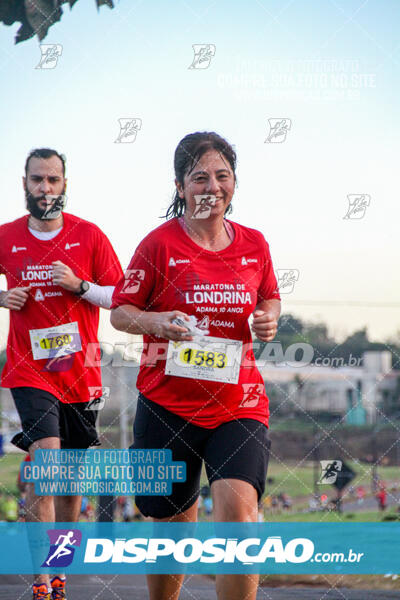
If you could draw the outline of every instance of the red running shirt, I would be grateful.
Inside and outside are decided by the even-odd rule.
[[[112,308],[130,303],[142,310],[159,312],[177,310],[196,317],[211,336],[243,341],[242,361],[238,384],[231,384],[164,375],[167,341],[144,334],[144,346],[137,386],[144,396],[194,424],[207,428],[213,428],[223,423],[239,418],[252,418],[268,424],[268,402],[262,377],[255,365],[248,319],[258,303],[265,299],[280,299],[267,242],[260,232],[231,222],[235,236],[233,242],[222,251],[214,252],[201,248],[183,230],[177,219],[172,219],[151,232],[139,245],[122,280],[118,284],[114,292]]]
[[[65,403],[84,402],[101,395],[101,368],[93,366],[87,369],[84,365],[88,343],[97,343],[97,334],[99,319],[99,308],[52,282],[52,262],[58,260],[69,266],[78,277],[103,286],[115,285],[123,274],[117,257],[107,237],[96,225],[69,214],[63,213],[64,223],[62,230],[54,239],[43,241],[36,238],[28,230],[28,215],[0,227],[0,273],[6,275],[9,288],[31,285],[28,299],[21,311],[10,310],[10,325],[7,349],[7,361],[2,374],[2,385],[9,388],[25,386],[38,388],[49,392]],[[63,357],[34,360],[29,330],[48,328],[77,322],[82,346],[81,351]]]

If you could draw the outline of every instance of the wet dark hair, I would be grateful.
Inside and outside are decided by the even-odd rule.
[[[62,164],[63,172],[63,176],[65,176],[65,166],[66,158],[63,154],[59,154],[56,150],[49,148],[38,148],[32,150],[29,154],[26,160],[25,167],[25,175],[27,175],[28,168],[29,162],[31,158],[38,158],[47,159],[53,156],[57,156],[61,160]]]
[[[231,168],[236,182],[236,153],[231,145],[223,138],[214,132],[198,132],[186,135],[179,143],[175,151],[174,160],[174,166],[175,176],[178,182],[183,186],[183,181],[186,174],[191,172],[195,165],[205,153],[211,150],[215,150],[224,156]],[[176,191],[172,202],[164,216],[166,219],[183,216],[185,207],[185,200],[179,197],[178,191]],[[230,204],[225,211],[225,215],[233,211]]]

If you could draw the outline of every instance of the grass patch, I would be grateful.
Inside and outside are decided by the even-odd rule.
[[[18,494],[17,485],[17,477],[20,464],[25,455],[24,453],[9,453],[0,458],[0,493],[5,494]]]
[[[392,515],[397,516],[393,509],[384,513],[376,511],[357,512],[346,512],[338,513],[334,511],[325,511],[310,513],[290,513],[268,514],[267,521],[270,522],[304,522],[317,523],[334,522],[338,523],[349,522],[381,522],[386,515]]]
[[[295,461],[278,462],[273,460],[269,462],[268,474],[268,478],[272,478],[272,483],[267,483],[266,490],[266,494],[273,495],[277,495],[283,492],[287,493],[293,498],[303,496],[310,496],[313,492],[314,482],[313,467],[311,463],[301,466]],[[351,485],[355,487],[363,485],[369,493],[372,476],[372,467],[367,464],[358,463],[353,461],[345,461],[352,468],[356,475]],[[400,478],[399,467],[387,466],[378,466],[378,477],[385,481],[395,481],[400,482]],[[334,487],[327,485],[322,485],[317,487],[321,493],[326,493],[330,496],[334,495]],[[346,491],[344,498],[348,497]]]

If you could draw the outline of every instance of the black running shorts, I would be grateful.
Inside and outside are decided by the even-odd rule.
[[[10,389],[13,396],[16,407],[20,417],[23,431],[14,436],[12,443],[24,451],[28,451],[29,446],[34,442],[47,437],[59,437],[61,442],[61,448],[72,449],[85,449],[93,445],[99,445],[97,433],[95,425],[98,411],[86,410],[88,402],[67,404],[60,402],[55,396],[46,391],[30,387],[19,387]]]
[[[166,518],[185,511],[193,505],[198,498],[200,487],[200,478],[203,460],[210,484],[215,480],[232,478],[246,481],[255,487],[259,500],[264,492],[268,463],[270,443],[267,426],[256,420],[245,418],[227,422],[213,429],[207,429],[192,424],[139,394],[134,429],[134,442],[131,449],[171,449],[173,461],[186,461],[187,482],[173,483],[173,491],[171,496],[135,496],[136,504],[143,515],[155,518]]]

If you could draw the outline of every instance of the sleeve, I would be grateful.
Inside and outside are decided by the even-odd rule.
[[[274,271],[268,243],[262,237],[264,248],[263,259],[263,272],[257,296],[257,304],[265,300],[275,299],[280,300],[279,290],[277,280]]]
[[[145,239],[138,247],[135,252],[124,275],[117,284],[112,299],[111,309],[116,308],[122,305],[130,304],[135,306],[142,310],[146,309],[150,297],[152,293],[157,274],[155,265],[155,261],[150,248]]]
[[[93,261],[93,283],[102,286],[114,286],[120,279],[123,273],[119,260],[110,242],[104,233],[100,229],[96,228],[94,236]]]
[[[3,253],[2,251],[4,247],[5,243],[5,239],[3,227],[0,227],[0,275],[5,275],[7,270],[5,265],[4,262]]]

